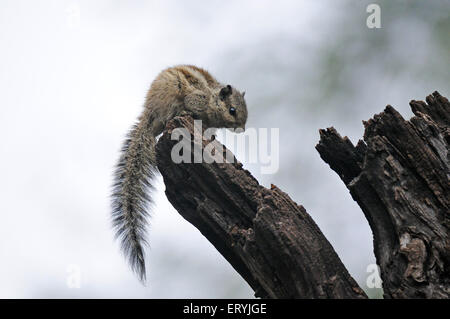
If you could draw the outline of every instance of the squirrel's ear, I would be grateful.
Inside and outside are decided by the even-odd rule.
[[[222,101],[232,93],[232,89],[230,85],[228,85],[224,87],[220,90],[219,94],[220,98]]]

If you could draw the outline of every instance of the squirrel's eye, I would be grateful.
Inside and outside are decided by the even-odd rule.
[[[234,107],[230,107],[229,109],[229,113],[234,116],[236,115],[236,109]]]

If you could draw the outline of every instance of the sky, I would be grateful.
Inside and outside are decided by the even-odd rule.
[[[449,2],[435,1],[425,7],[420,1],[380,2],[382,29],[369,29],[366,25],[368,1],[160,1],[1,1],[0,6],[0,160],[2,215],[0,227],[0,298],[253,298],[253,291],[204,237],[175,211],[165,197],[163,181],[159,178],[149,237],[147,285],[143,286],[129,269],[113,236],[109,217],[112,174],[125,135],[142,110],[145,95],[152,81],[160,71],[169,66],[188,63],[206,68],[220,81],[230,83],[245,91],[249,114],[247,127],[280,129],[280,168],[275,174],[262,175],[258,164],[243,163],[263,185],[275,184],[305,207],[334,247],[351,274],[366,291],[377,297],[381,292],[366,287],[367,267],[375,263],[371,231],[362,213],[339,178],[320,158],[314,148],[319,139],[318,129],[332,126],[355,142],[364,135],[362,123],[391,104],[407,118],[412,116],[407,103],[412,99],[423,99],[435,90],[449,97]]]

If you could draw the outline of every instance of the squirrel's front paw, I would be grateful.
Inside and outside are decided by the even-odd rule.
[[[186,110],[182,110],[179,114],[179,116],[190,116],[194,117],[193,113],[190,111]]]

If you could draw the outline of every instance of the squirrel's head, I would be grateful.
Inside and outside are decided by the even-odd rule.
[[[214,97],[213,97],[215,105],[217,108],[215,114],[219,123],[221,127],[232,128],[241,128],[245,130],[245,126],[248,116],[246,103],[244,98],[245,92],[241,93],[230,85],[225,85],[225,86],[217,88],[214,93]]]

